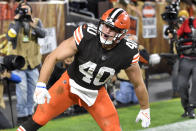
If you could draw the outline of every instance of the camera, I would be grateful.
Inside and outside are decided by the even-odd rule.
[[[166,30],[167,32],[165,33],[167,36],[168,31],[169,32],[173,34],[174,33],[177,31],[174,29],[178,28],[178,23],[179,21],[178,16],[179,6],[180,0],[176,0],[178,1],[172,2],[168,5],[165,7],[165,12],[161,14],[163,20],[167,22],[169,26],[168,27]]]
[[[169,5],[168,4],[165,8],[165,12],[161,14],[163,20],[167,22],[168,23],[168,27],[166,28],[165,32],[164,32],[166,36],[170,35],[168,34],[171,33],[173,37],[171,38],[170,39],[170,53],[174,53],[173,50],[173,42],[174,44],[177,39],[177,29],[179,28],[178,25],[179,21],[180,23],[178,16],[179,8],[180,0],[176,0],[175,2],[170,2]]]
[[[9,55],[7,56],[0,56],[0,72],[3,72],[6,68],[9,72],[10,71],[17,69],[20,69],[24,66],[25,62],[24,57],[17,55]]]
[[[19,8],[18,10],[18,14],[20,14],[20,16],[19,20],[28,22],[32,21],[32,19],[30,15],[28,13],[28,9],[26,8]]]
[[[167,6],[165,8],[166,11],[162,14],[162,19],[168,22],[168,23],[172,22],[176,22],[178,20],[178,16],[179,6],[180,0],[175,1],[177,2],[173,2]]]
[[[30,15],[28,13],[28,9],[26,8],[21,8],[21,6],[20,6],[16,8],[15,13],[16,14],[20,14],[20,16],[19,21],[23,21],[28,22],[32,21],[32,19]]]
[[[178,18],[178,23],[181,24],[185,21],[185,18],[181,17]]]
[[[28,11],[28,9],[26,8],[19,8],[18,13],[19,14],[22,16],[23,16],[27,15]]]

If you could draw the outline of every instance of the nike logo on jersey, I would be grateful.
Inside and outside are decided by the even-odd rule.
[[[101,60],[104,61],[108,58],[104,55],[102,55]]]
[[[63,84],[66,84],[68,82],[65,80],[63,80]]]

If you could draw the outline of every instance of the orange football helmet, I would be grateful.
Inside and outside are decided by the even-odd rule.
[[[98,30],[98,34],[100,39],[100,42],[105,46],[115,46],[125,35],[130,27],[130,18],[127,12],[124,10],[120,8],[114,8],[107,10],[102,16],[99,22]],[[101,36],[103,32],[102,29],[102,28],[104,24],[108,27],[115,31],[116,33],[115,37],[114,35],[112,42],[111,40],[106,40]],[[106,33],[105,35],[107,35]]]

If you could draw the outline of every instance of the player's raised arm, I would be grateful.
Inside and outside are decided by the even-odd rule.
[[[74,55],[77,51],[77,49],[74,37],[70,37],[70,38],[64,41],[52,52],[46,57],[42,67],[40,73],[39,79],[37,84],[36,87],[34,94],[34,101],[38,104],[43,104],[47,101],[48,104],[51,98],[51,97],[49,93],[46,88],[46,84],[48,81],[56,63],[58,61],[66,59],[66,58]]]
[[[47,83],[48,80],[50,76],[57,61],[59,61],[63,60],[68,57],[72,56],[77,52],[77,48],[75,42],[74,37],[70,37],[69,39],[65,40],[52,52],[47,56],[44,62],[40,72],[40,76],[38,81],[40,82]]]

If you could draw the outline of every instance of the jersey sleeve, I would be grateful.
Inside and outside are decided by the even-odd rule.
[[[132,65],[133,64],[140,62],[139,61],[140,56],[138,48],[138,44],[136,42],[132,41],[128,40],[130,41],[126,41],[126,48],[127,52],[126,50],[127,53],[125,54],[126,58],[125,56],[126,60],[125,58],[126,64],[125,62],[124,69],[125,69]]]
[[[140,56],[139,51],[138,53],[134,55],[132,60],[131,64],[138,63],[139,61]]]
[[[75,30],[73,34],[77,47],[78,47],[82,40],[84,36],[83,33],[83,26],[85,25],[82,25],[80,26]]]
[[[97,26],[90,24],[84,24],[80,26],[74,31],[74,32],[73,34],[77,48],[80,49],[85,48],[86,45],[89,44],[87,41],[96,36],[96,32],[94,32],[98,30],[95,28]]]

